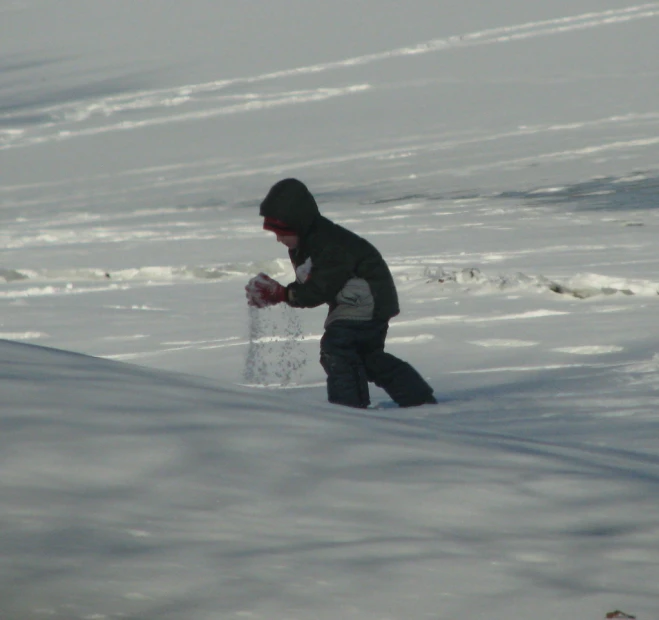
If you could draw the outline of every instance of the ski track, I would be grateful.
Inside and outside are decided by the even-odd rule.
[[[245,85],[306,75],[313,75],[400,58],[480,46],[494,45],[625,23],[659,16],[659,3],[648,3],[621,9],[615,9],[494,28],[425,41],[417,44],[340,60],[288,69],[251,76],[213,81],[170,88],[139,91],[128,95],[116,95],[82,103],[78,102],[38,108],[32,112],[50,119],[35,131],[22,128],[11,128],[0,130],[0,150],[59,141],[111,132],[131,130],[155,125],[201,119],[222,115],[257,111],[274,107],[311,103],[337,97],[359,94],[374,88],[368,84],[355,84],[337,88],[324,87],[308,90],[295,90],[269,94],[249,93],[238,95],[216,95],[229,86]],[[156,110],[158,116],[129,121],[128,120],[75,129],[76,125],[93,120],[104,120],[116,115],[142,111],[152,114]],[[164,114],[168,109],[202,104],[204,109],[181,113]],[[0,116],[7,125],[15,116],[9,112]],[[220,107],[207,107],[214,101],[220,101]],[[613,145],[599,145],[600,149],[613,148]],[[644,146],[653,142],[639,141]]]
[[[513,373],[528,372],[538,372],[560,370],[582,368],[593,368],[591,369],[624,367],[626,363],[565,363],[563,364],[557,363],[555,364],[527,365],[521,366],[508,366],[480,368],[472,368],[465,370],[461,370],[449,371],[449,374],[457,375],[468,374]]]
[[[502,141],[517,140],[553,133],[569,134],[598,128],[628,125],[642,127],[644,133],[659,132],[659,112],[619,114],[596,119],[542,125],[524,126],[508,131],[457,137],[426,135],[420,145],[417,141],[391,148],[367,149],[347,154],[287,161],[283,159],[274,165],[239,167],[226,170],[226,160],[213,158],[199,162],[133,169],[111,175],[105,174],[90,176],[88,181],[95,183],[94,195],[96,199],[118,196],[153,188],[166,189],[255,176],[280,174],[285,169],[309,169],[361,162],[426,156],[437,153],[455,151],[461,148]],[[648,148],[659,144],[659,135],[635,140],[620,140],[511,159],[502,158],[482,164],[462,163],[458,166],[436,166],[433,171],[415,173],[418,179],[439,175],[462,175],[491,170],[516,170],[541,161],[568,161],[631,149]],[[0,193],[20,192],[28,189],[64,187],[70,185],[72,180],[66,180],[31,184],[0,186]],[[14,207],[36,206],[52,202],[53,196],[42,198],[16,201]],[[128,190],[119,184],[122,189],[116,189],[118,179],[146,177],[146,181],[132,184]],[[184,174],[190,170],[198,170],[208,167],[209,173]],[[109,181],[109,187],[105,189],[98,185],[103,181]],[[388,180],[406,179],[392,176]],[[157,180],[153,181],[153,175],[161,175]]]
[[[159,189],[187,185],[194,185],[219,179],[225,180],[235,178],[275,174],[286,168],[302,169],[324,167],[369,160],[381,160],[422,156],[441,151],[451,151],[467,146],[479,145],[483,143],[537,136],[544,134],[574,132],[598,128],[628,125],[644,126],[644,132],[653,131],[653,127],[659,124],[659,112],[649,112],[641,114],[631,113],[595,119],[543,125],[524,126],[508,131],[457,138],[446,135],[434,136],[424,136],[425,144],[411,143],[399,147],[380,149],[368,149],[345,155],[296,160],[265,166],[251,166],[245,169],[217,171],[227,163],[224,159],[212,158],[201,162],[173,164],[128,170],[111,175],[105,174],[90,176],[88,180],[96,185],[105,180],[110,181],[115,185],[117,179],[178,173],[184,173],[189,169],[209,168],[212,172],[192,176],[185,174],[180,178],[160,178],[154,183]],[[466,166],[471,171],[493,169],[525,164],[540,157],[550,160],[554,159],[582,157],[599,152],[655,145],[658,138],[646,138],[640,140],[620,141],[545,154],[538,156],[500,161],[488,164]],[[69,185],[71,179],[24,185],[0,185],[0,193],[9,193],[30,189],[59,187]],[[95,198],[126,194],[126,190],[101,189],[95,187]],[[41,200],[32,198],[16,204],[16,206],[35,206],[53,199],[49,197]],[[457,174],[467,168],[463,165],[459,167],[439,168],[436,172]],[[130,192],[154,187],[153,177],[142,185],[132,185]],[[538,191],[549,192],[552,188]],[[162,209],[163,213],[174,211]],[[553,188],[557,193],[562,188]]]
[[[330,98],[363,92],[371,88],[366,83],[342,88],[320,88],[313,91],[292,91],[276,96],[248,97],[248,101],[244,103],[167,116],[160,116],[134,121],[123,121],[118,123],[82,129],[76,131],[62,129],[61,123],[51,123],[57,127],[53,132],[48,134],[24,138],[17,143],[12,143],[11,136],[22,138],[23,134],[16,134],[13,129],[9,131],[9,141],[5,136],[4,144],[0,142],[0,150],[18,146],[27,147],[52,142],[59,142],[73,138],[86,137],[113,132],[130,130],[172,123],[206,119],[218,116],[265,109],[287,105],[322,101]],[[71,122],[67,117],[64,123]],[[76,119],[72,122],[80,122]]]

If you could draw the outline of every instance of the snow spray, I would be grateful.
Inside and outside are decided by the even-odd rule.
[[[294,383],[301,378],[301,372],[307,361],[301,343],[303,334],[300,320],[294,309],[285,304],[274,307],[263,308],[249,307],[249,345],[244,367],[244,379],[246,383],[257,385],[275,385],[283,387]]]

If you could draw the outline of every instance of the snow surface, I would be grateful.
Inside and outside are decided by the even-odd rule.
[[[0,619],[387,620],[600,618],[618,608],[645,620],[659,617],[659,334],[656,329],[659,304],[659,4],[610,0],[350,2],[162,0],[6,0],[0,4],[0,521]],[[260,270],[287,283],[292,274],[282,247],[260,227],[257,205],[274,181],[296,175],[310,186],[325,214],[372,240],[392,265],[404,311],[391,325],[388,349],[413,363],[435,388],[440,405],[400,411],[375,387],[373,409],[359,411],[328,405],[317,351],[325,311],[247,310],[243,285]]]

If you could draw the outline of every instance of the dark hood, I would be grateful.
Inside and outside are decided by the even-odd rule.
[[[260,206],[260,215],[264,217],[270,217],[280,220],[292,228],[301,236],[305,236],[308,232],[316,218],[320,215],[318,207],[314,198],[305,185],[297,179],[284,179],[274,184]]]

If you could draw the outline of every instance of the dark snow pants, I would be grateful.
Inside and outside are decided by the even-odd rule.
[[[415,406],[435,402],[432,389],[428,384],[411,365],[384,351],[385,340],[389,324],[384,321],[355,321],[339,320],[329,324],[321,340],[320,362],[327,374],[328,400],[332,403],[361,408],[366,408],[370,403],[368,384],[369,380],[384,389],[393,400],[401,407]]]

